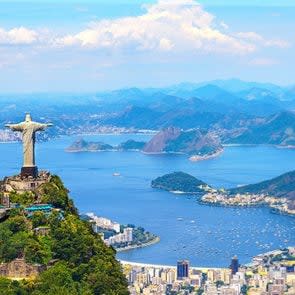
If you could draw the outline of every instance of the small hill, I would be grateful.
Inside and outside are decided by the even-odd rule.
[[[289,172],[272,179],[261,182],[256,184],[252,184],[236,188],[230,189],[227,191],[231,194],[244,193],[265,194],[278,197],[283,197],[288,198],[295,201],[295,170],[290,172]]]
[[[196,193],[201,193],[205,191],[199,186],[207,186],[207,184],[189,174],[182,172],[175,172],[173,173],[167,174],[163,176],[159,177],[152,181],[151,186],[154,188],[160,189],[172,192]]]
[[[131,151],[132,150],[142,150],[144,147],[146,143],[147,142],[143,142],[132,140],[127,140],[126,142],[122,142],[118,147],[119,150]]]
[[[94,151],[100,151],[113,150],[113,148],[111,145],[103,143],[104,142],[88,142],[83,139],[80,139],[76,141],[66,149],[69,152],[75,152]]]
[[[133,140],[127,140],[126,142],[122,142],[121,144],[114,146],[101,142],[88,142],[83,139],[79,139],[73,143],[67,148],[66,149],[67,152],[85,152],[106,151],[127,151],[142,150],[146,143],[147,142],[141,142]]]
[[[202,156],[216,153],[222,149],[219,139],[211,134],[204,131],[198,129],[183,131],[180,128],[169,127],[164,129],[154,136],[145,146],[143,150],[146,153],[182,153],[190,155],[200,155]]]

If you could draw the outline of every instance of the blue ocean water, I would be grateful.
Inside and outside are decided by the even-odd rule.
[[[118,254],[118,258],[131,261],[160,264],[175,264],[178,259],[189,259],[194,266],[228,266],[233,255],[237,255],[242,263],[250,262],[253,255],[289,245],[295,245],[295,217],[272,214],[268,208],[228,208],[199,205],[193,196],[174,195],[163,191],[155,190],[150,187],[151,180],[163,174],[175,171],[183,171],[191,174],[216,187],[229,187],[261,181],[294,169],[295,157],[295,150],[281,149],[267,146],[227,147],[222,155],[215,159],[195,163],[188,161],[185,155],[146,155],[136,152],[67,153],[64,149],[78,137],[61,138],[43,143],[38,143],[36,149],[39,169],[46,169],[61,176],[81,213],[92,212],[98,215],[105,216],[124,224],[131,223],[141,226],[161,237],[160,243],[144,248]],[[22,153],[20,143],[0,144],[0,177],[17,173],[21,167]],[[138,140],[148,140],[149,136],[145,135],[99,135],[95,136],[87,136],[87,140],[95,140],[115,144],[131,138]],[[113,172],[119,172],[122,176],[114,177]]]

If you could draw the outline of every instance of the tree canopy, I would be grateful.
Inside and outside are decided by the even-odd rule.
[[[128,295],[126,280],[122,272],[121,265],[115,260],[115,251],[104,244],[99,235],[94,233],[89,223],[80,219],[73,202],[68,196],[68,192],[59,177],[53,176],[49,183],[42,185],[38,193],[42,197],[42,202],[51,204],[57,208],[62,209],[62,214],[58,211],[52,211],[50,215],[38,211],[29,216],[26,211],[27,200],[23,200],[24,195],[20,196],[14,194],[15,199],[20,202],[21,208],[12,210],[8,219],[0,223],[0,262],[8,262],[23,256],[28,263],[47,265],[47,269],[34,280],[30,281],[25,280],[16,282],[5,278],[0,278],[0,294],[26,294],[39,295],[43,294],[54,295],[74,295],[107,294]],[[45,227],[49,230],[47,235],[39,235],[33,230],[38,227]]]

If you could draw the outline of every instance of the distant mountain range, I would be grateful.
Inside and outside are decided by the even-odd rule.
[[[9,121],[14,122],[22,120],[24,110],[32,112],[33,119],[53,122],[55,127],[47,131],[45,135],[51,137],[62,134],[71,134],[87,132],[94,132],[102,126],[114,126],[132,129],[148,129],[159,130],[173,126],[184,130],[201,128],[219,135],[224,143],[270,143],[286,145],[293,144],[292,134],[294,130],[295,86],[283,87],[268,83],[245,82],[237,79],[217,80],[204,83],[182,83],[171,87],[142,89],[137,88],[121,89],[109,92],[76,94],[33,94],[0,96],[0,123],[3,127]],[[284,119],[283,116],[288,116],[288,120]]]

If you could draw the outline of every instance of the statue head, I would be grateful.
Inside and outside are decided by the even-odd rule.
[[[31,116],[29,113],[26,113],[25,120],[27,122],[31,122],[32,121]]]

